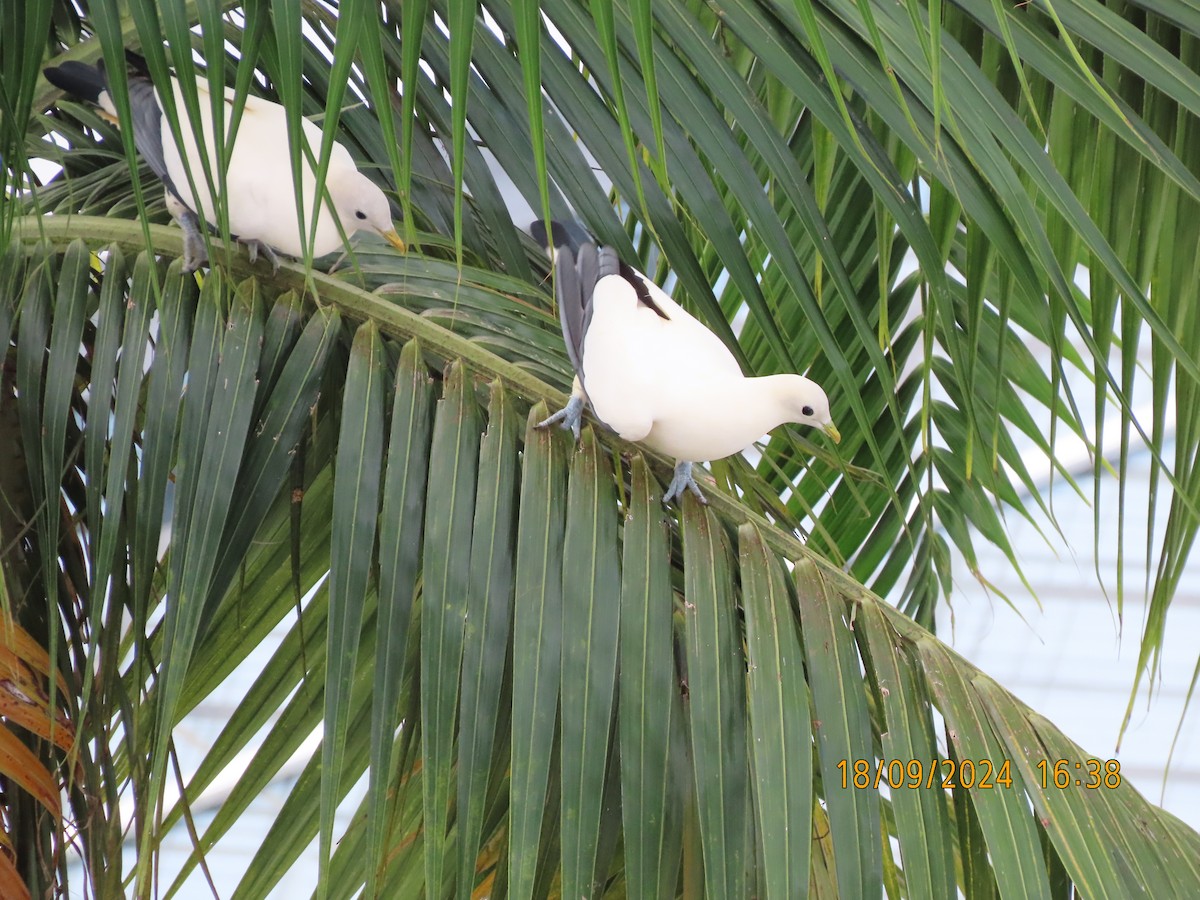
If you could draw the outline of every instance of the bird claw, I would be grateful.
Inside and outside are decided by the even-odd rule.
[[[272,275],[277,274],[280,264],[279,257],[271,247],[262,241],[255,239],[242,241],[246,245],[249,259],[251,265],[256,264],[260,251],[272,267]]]
[[[676,465],[672,479],[663,498],[662,503],[667,504],[676,499],[682,499],[682,494],[685,489],[691,491],[702,505],[708,505],[708,502],[692,475],[693,462],[679,461]]]
[[[199,221],[197,215],[190,210],[186,210],[177,218],[183,232],[183,272],[189,274],[195,272],[208,262],[208,256],[203,237],[199,227]]]
[[[570,430],[577,442],[580,438],[582,423],[583,399],[573,395],[565,407],[536,425],[538,429],[550,427],[555,424],[561,423],[560,427],[564,430]]]

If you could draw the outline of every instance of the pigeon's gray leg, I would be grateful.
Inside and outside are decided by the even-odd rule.
[[[184,234],[183,249],[183,272],[188,273],[193,273],[208,263],[207,251],[196,214],[190,211],[179,221]]]
[[[577,442],[580,438],[584,400],[582,396],[573,394],[565,407],[544,420],[538,423],[536,427],[543,428],[560,423],[561,428],[572,431]]]
[[[276,274],[279,268],[280,262],[279,258],[272,248],[267,244],[256,239],[241,241],[246,245],[248,252],[249,260],[252,265],[256,263],[260,252],[272,266],[272,273]]]
[[[573,433],[575,440],[578,441],[581,433],[583,408],[586,401],[586,395],[580,380],[577,375],[573,380],[571,396],[566,406],[541,422],[537,424],[536,428],[545,428],[555,424],[561,423],[560,427]]]
[[[195,272],[208,262],[207,251],[197,214],[171,193],[169,189],[165,193],[168,210],[179,224],[183,233],[183,272],[188,273]]]
[[[682,492],[686,489],[691,491],[702,505],[707,505],[708,502],[701,491],[692,474],[693,462],[679,460],[675,467],[673,477],[663,498],[663,504],[669,503],[674,499],[682,499]]]

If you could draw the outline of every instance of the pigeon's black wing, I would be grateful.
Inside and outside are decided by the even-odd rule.
[[[584,377],[582,366],[584,339],[592,317],[594,291],[599,278],[599,255],[597,246],[589,241],[578,248],[578,257],[570,248],[564,247],[555,251],[555,290],[561,326],[568,355],[575,371],[582,381]]]
[[[162,113],[158,103],[153,84],[148,80],[141,78],[131,78],[129,82],[130,103],[134,121],[134,133],[135,145],[154,173],[175,193],[174,188],[167,170],[162,139]],[[187,123],[183,121],[182,126],[187,128]]]
[[[128,84],[135,148],[154,173],[178,196],[169,176],[165,159],[162,135],[162,115],[153,84],[148,78],[136,74],[129,77]],[[90,65],[76,61],[67,61],[58,66],[45,69],[44,73],[48,81],[68,93],[101,107],[113,105],[108,94],[108,77],[102,65]]]
[[[663,318],[669,318],[653,299],[644,276],[620,260],[615,249],[607,246],[598,246],[578,224],[553,221],[536,220],[529,228],[536,241],[552,250],[555,263],[555,289],[562,329],[569,357],[577,374],[583,381],[582,362],[584,340],[591,320],[596,285],[610,275],[618,275],[634,288],[641,303]]]

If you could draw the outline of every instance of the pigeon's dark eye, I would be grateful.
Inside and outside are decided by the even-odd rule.
[[[805,405],[801,411],[804,416],[812,416],[814,413],[813,407]]]
[[[366,213],[360,211],[356,211],[355,214],[357,219],[362,220],[368,219]]]

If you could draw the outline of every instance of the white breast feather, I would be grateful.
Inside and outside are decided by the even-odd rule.
[[[302,252],[287,134],[286,112],[282,106],[261,98],[249,97],[240,122],[226,177],[230,230],[244,240],[258,239],[289,255],[300,256]],[[202,206],[205,219],[216,225],[215,203],[206,183],[199,149],[188,133],[186,109],[178,83],[173,81],[177,109],[184,120],[184,147],[199,200],[191,192],[182,160],[175,146],[165,114],[162,121],[164,150],[168,172],[178,191],[194,210]],[[341,237],[327,203],[321,207],[313,250],[317,257],[341,248]],[[204,136],[215,178],[218,158],[209,95],[204,79],[197,80]],[[315,175],[302,155],[301,178],[305,220],[311,219],[315,195]],[[314,123],[302,118],[301,130],[315,158],[319,154],[322,132]],[[354,168],[353,159],[343,145],[334,142],[329,172],[343,166]],[[228,129],[232,109],[225,103],[225,124]],[[230,101],[235,94],[232,88],[225,88],[225,98]]]

